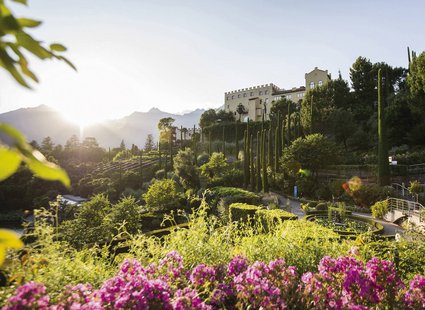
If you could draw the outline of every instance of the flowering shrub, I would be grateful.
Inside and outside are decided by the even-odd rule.
[[[191,269],[185,269],[180,255],[176,252],[171,252],[157,264],[151,264],[144,268],[136,259],[128,259],[123,262],[117,275],[105,281],[100,288],[94,289],[88,284],[80,284],[73,286],[66,286],[54,300],[47,293],[44,284],[32,282],[26,283],[17,289],[14,296],[10,297],[3,309],[134,309],[244,309],[248,308],[257,309],[311,309],[385,309],[389,308],[420,309],[425,307],[425,276],[416,275],[407,289],[397,276],[395,268],[391,262],[372,257],[366,264],[350,256],[344,256],[337,258],[323,257],[316,273],[308,272],[300,276],[294,266],[287,266],[283,259],[273,260],[267,264],[261,261],[257,261],[250,265],[246,258],[239,256],[234,257],[226,266],[209,266],[200,264]]]

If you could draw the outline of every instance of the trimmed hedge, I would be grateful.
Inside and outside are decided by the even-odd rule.
[[[233,203],[244,203],[254,205],[259,204],[261,200],[260,196],[252,192],[247,191],[239,188],[231,187],[215,187],[210,189],[210,190],[206,195],[207,202],[210,206],[215,207],[222,198],[226,205],[229,205]]]
[[[261,209],[261,208],[257,206],[244,203],[232,203],[229,207],[229,213],[231,222],[241,222],[246,223],[253,220],[255,217],[256,212]]]
[[[261,222],[263,228],[267,231],[269,228],[278,223],[287,220],[295,220],[299,218],[296,215],[286,211],[279,209],[268,210],[258,206],[242,203],[234,203],[229,206],[230,219],[232,222],[236,222],[249,223],[253,221],[257,221]]]
[[[270,228],[277,224],[282,222],[286,220],[297,220],[298,218],[295,214],[279,209],[268,210],[266,209],[261,209],[256,212],[256,216],[258,220],[259,221],[260,221],[265,231],[269,231]]]

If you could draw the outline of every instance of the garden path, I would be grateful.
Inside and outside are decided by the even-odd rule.
[[[301,208],[301,203],[295,200],[284,196],[277,193],[271,193],[278,197],[280,204],[281,208],[293,213],[298,216],[299,219],[305,217],[305,213]],[[364,213],[353,212],[353,215],[366,218],[371,219],[383,225],[384,229],[383,235],[394,235],[397,233],[403,233],[404,229],[397,225],[393,223],[383,220],[373,218],[370,214]],[[289,204],[290,208],[286,206]]]

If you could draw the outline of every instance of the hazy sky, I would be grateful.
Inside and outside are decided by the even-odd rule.
[[[29,0],[29,9],[16,4],[11,5],[16,15],[36,18],[44,21],[43,25],[32,32],[34,36],[47,42],[59,42],[68,47],[67,57],[79,68],[77,73],[58,61],[40,62],[33,60],[30,65],[42,81],[31,91],[21,88],[4,73],[0,71],[0,112],[31,106],[47,104],[74,117],[78,115],[87,120],[121,117],[135,111],[147,111],[153,106],[169,112],[180,112],[201,108],[218,107],[222,105],[225,91],[272,82],[284,89],[304,85],[304,74],[316,67],[329,70],[335,78],[340,69],[344,78],[348,79],[349,68],[358,56],[365,56],[373,62],[384,61],[394,66],[407,66],[407,45],[418,52],[425,50],[425,17],[425,0],[398,1],[387,0],[371,1],[282,1],[216,1],[108,0],[81,0],[63,1]]]

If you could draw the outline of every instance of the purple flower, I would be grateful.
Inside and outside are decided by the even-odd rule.
[[[47,309],[49,305],[49,297],[46,293],[46,287],[42,284],[31,281],[19,287],[16,291],[15,295],[9,298],[6,305],[3,309],[11,310],[30,309]]]

